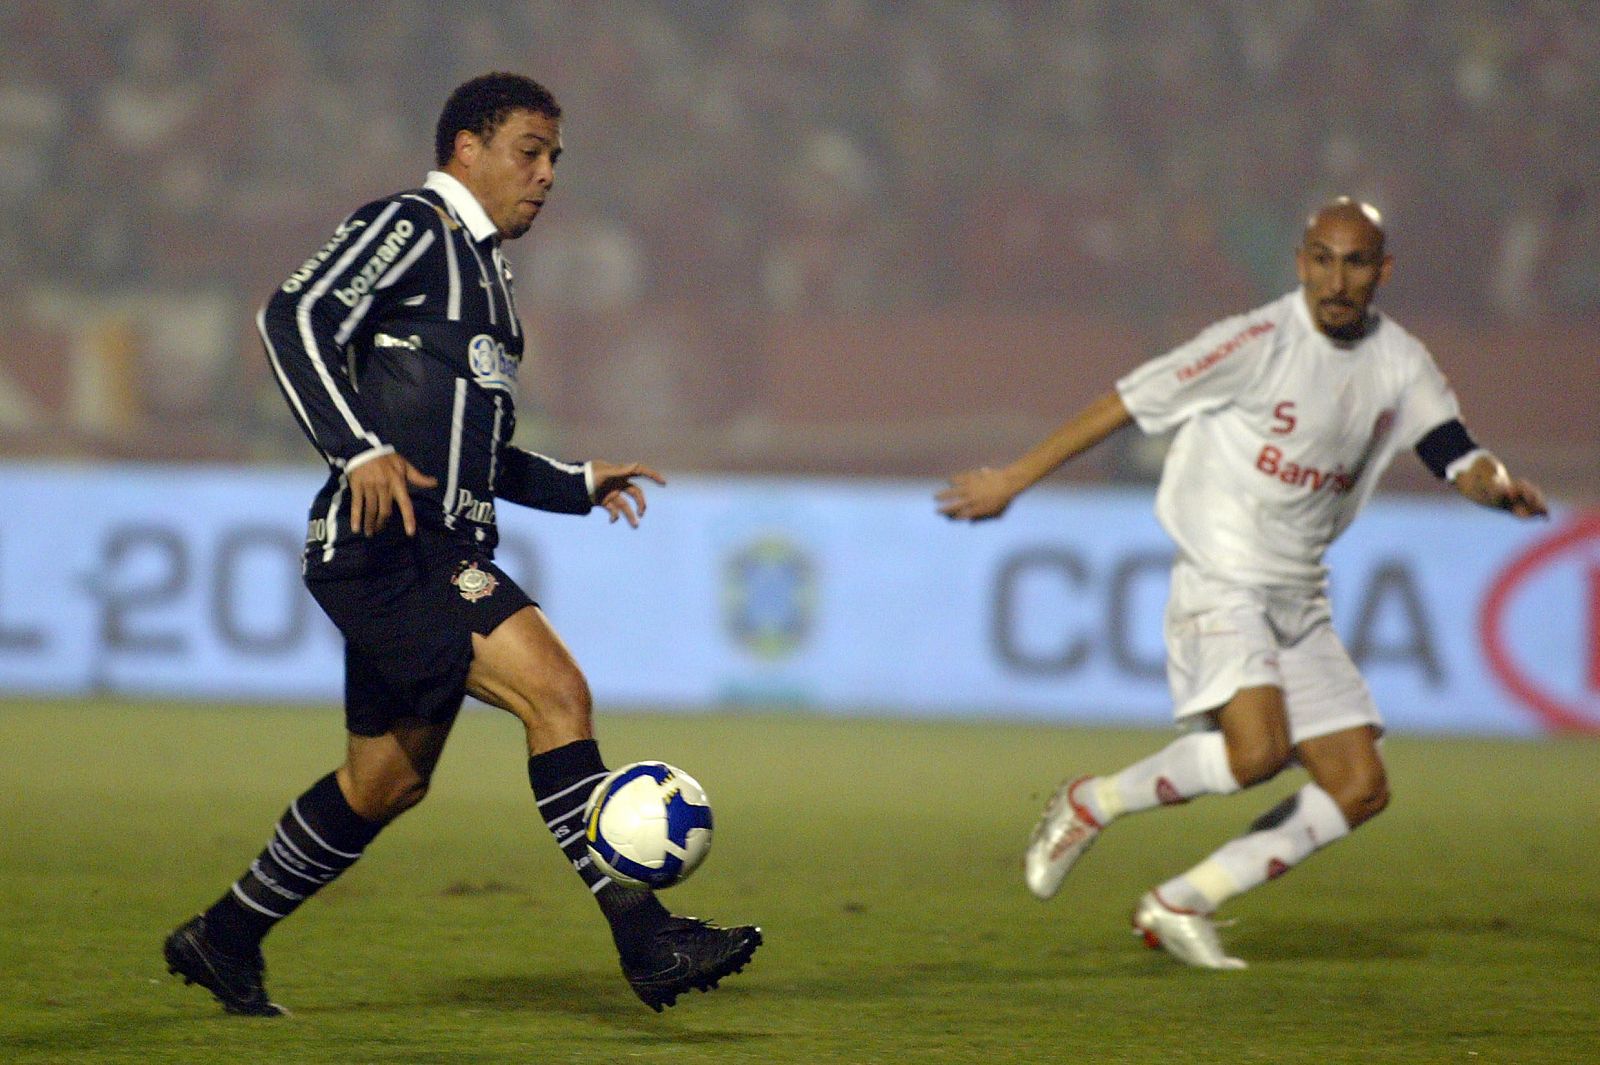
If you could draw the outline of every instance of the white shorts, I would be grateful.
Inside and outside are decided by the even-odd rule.
[[[1180,562],[1174,568],[1164,627],[1168,658],[1168,676],[1176,718],[1182,725],[1203,727],[1210,722],[1201,716],[1222,706],[1240,689],[1275,685],[1284,691],[1292,744],[1368,724],[1382,731],[1383,723],[1367,686],[1332,626],[1328,600],[1321,593],[1245,588],[1221,583]]]

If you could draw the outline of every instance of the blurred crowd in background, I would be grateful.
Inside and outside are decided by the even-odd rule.
[[[550,208],[511,253],[532,344],[523,373],[523,440],[566,457],[644,458],[675,470],[924,475],[1006,456],[1132,366],[1215,318],[1257,305],[1293,287],[1291,251],[1308,208],[1335,193],[1355,193],[1385,210],[1400,268],[1380,302],[1433,345],[1482,436],[1570,498],[1600,499],[1600,392],[1594,371],[1600,302],[1600,7],[1556,2],[1146,3],[1129,0],[913,2],[734,0],[251,2],[240,0],[11,0],[0,8],[0,444],[9,456],[313,462],[260,357],[254,309],[362,201],[418,183],[431,164],[432,127],[447,91],[475,73],[511,68],[547,83],[564,106],[566,149]],[[1149,459],[1134,441],[1079,471],[1106,480],[1148,478]]]

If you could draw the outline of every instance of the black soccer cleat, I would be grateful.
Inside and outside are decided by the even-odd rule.
[[[198,984],[211,992],[228,1013],[249,1016],[274,1017],[286,1014],[287,1010],[268,999],[263,983],[265,963],[259,950],[251,957],[242,958],[222,952],[207,939],[203,915],[198,915],[171,933],[164,943],[164,954],[170,974],[183,976],[185,984]]]
[[[694,917],[669,916],[663,925],[652,934],[642,955],[622,961],[623,973],[639,998],[657,1012],[674,1005],[678,996],[692,988],[705,992],[717,987],[722,978],[742,971],[763,941],[761,930],[757,926],[720,927]]]

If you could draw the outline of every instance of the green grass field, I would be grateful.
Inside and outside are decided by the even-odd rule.
[[[8,1062],[744,1062],[1527,1063],[1600,1061],[1600,744],[1393,738],[1387,746],[1396,801],[1384,817],[1283,879],[1233,903],[1225,943],[1253,964],[1245,973],[1194,972],[1138,945],[1125,919],[1144,888],[1195,861],[1300,782],[1297,773],[1250,793],[1119,822],[1049,905],[1032,900],[1020,883],[1019,852],[1045,792],[1069,771],[1115,768],[1165,741],[1165,733],[761,715],[605,716],[600,739],[611,763],[656,756],[685,766],[705,783],[717,807],[717,840],[705,869],[664,898],[682,912],[763,924],[768,942],[745,973],[658,1016],[638,1004],[620,977],[600,915],[534,815],[513,720],[482,710],[465,713],[426,803],[385,832],[362,862],[268,939],[269,988],[294,1016],[274,1021],[232,1018],[164,972],[159,941],[173,925],[216,896],[258,849],[285,802],[334,763],[343,737],[335,710],[0,702],[0,1060]]]

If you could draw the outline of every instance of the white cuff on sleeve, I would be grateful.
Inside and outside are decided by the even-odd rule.
[[[1445,470],[1445,478],[1448,483],[1454,483],[1458,477],[1475,463],[1478,457],[1490,454],[1486,448],[1475,448],[1450,463]]]
[[[343,472],[347,475],[361,465],[376,458],[395,453],[395,447],[388,445],[381,445],[360,453],[346,461],[343,467]]]
[[[586,461],[582,466],[588,497],[592,503],[598,502],[595,497],[596,487],[592,461]]]

